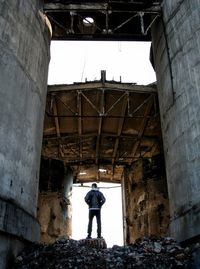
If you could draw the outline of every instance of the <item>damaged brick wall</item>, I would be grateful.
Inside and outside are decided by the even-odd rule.
[[[125,196],[126,216],[126,237],[125,239],[126,243],[130,243],[140,237],[150,235],[158,235],[162,236],[166,235],[168,231],[169,221],[169,210],[167,189],[167,185],[161,156],[157,156],[157,157],[149,159],[141,159],[134,163],[130,169],[126,169],[126,191]]]
[[[65,169],[63,162],[61,161],[49,159],[42,159],[41,163],[40,174],[40,185],[39,183],[40,190],[38,200],[38,212],[37,217],[40,224],[41,229],[41,233],[40,240],[46,243],[51,243],[61,238],[70,238],[72,233],[72,206],[71,201],[73,178],[72,173],[69,169]]]

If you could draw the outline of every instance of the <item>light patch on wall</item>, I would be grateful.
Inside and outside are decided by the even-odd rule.
[[[102,168],[101,169],[100,167],[99,172],[104,173],[106,173],[107,170]]]

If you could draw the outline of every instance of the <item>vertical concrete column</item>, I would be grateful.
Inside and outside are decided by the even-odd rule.
[[[121,184],[122,196],[122,206],[123,222],[123,240],[124,244],[126,244],[130,243],[129,237],[130,239],[130,237],[128,233],[127,224],[127,199],[130,197],[127,197],[128,189],[128,180],[129,168],[125,167],[124,166],[124,171],[122,180]]]
[[[125,243],[129,244],[133,242],[138,238],[145,236],[155,235],[160,236],[165,236],[168,234],[169,218],[169,208],[167,190],[165,173],[164,172],[164,168],[161,161],[162,156],[158,155],[151,158],[138,159],[138,160],[134,162],[130,168],[125,168],[124,174],[125,180],[122,186],[125,192],[125,206],[126,228]]]
[[[39,170],[43,125],[43,120],[45,107],[46,89],[49,59],[50,32],[40,8],[40,0],[0,0],[0,109],[1,113],[0,130],[0,180],[1,186],[0,193],[0,249],[5,248],[5,257],[0,254],[0,267],[4,268],[6,254],[12,249],[12,236],[29,240],[37,240],[39,236],[39,226],[35,219],[36,213],[39,175]],[[6,235],[10,235],[6,245]],[[3,235],[3,242],[1,239]]]
[[[72,197],[73,179],[73,172],[71,168],[67,167],[65,173],[65,175],[63,183],[63,196],[66,202],[66,208],[64,212],[64,217],[69,219],[70,221],[70,227],[71,229],[72,213]],[[72,234],[72,231],[69,233]]]
[[[163,23],[161,20],[154,24],[152,31],[153,45],[155,65],[158,82],[159,98],[162,127],[163,138],[170,205],[171,221],[170,231],[172,236],[181,241],[198,236],[200,235],[200,133],[200,51],[200,17],[199,0],[172,0],[162,1],[163,15]]]

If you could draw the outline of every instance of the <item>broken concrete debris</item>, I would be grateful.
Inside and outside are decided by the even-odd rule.
[[[188,248],[183,248],[173,239],[168,237],[164,238],[152,236],[149,237],[145,237],[138,239],[132,244],[124,246],[119,246],[115,245],[111,248],[106,248],[106,244],[104,239],[87,239],[78,241],[70,239],[61,239],[50,245],[33,243],[28,247],[16,258],[13,269],[34,269],[38,268],[47,269],[60,268],[58,269],[67,268],[77,268],[93,269],[97,268],[102,269],[114,269],[116,268],[121,269],[125,268],[130,269],[155,269],[191,268],[191,261],[192,263],[190,252]]]

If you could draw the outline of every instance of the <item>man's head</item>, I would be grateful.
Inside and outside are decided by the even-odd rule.
[[[97,189],[97,184],[95,183],[92,184],[92,189]]]

